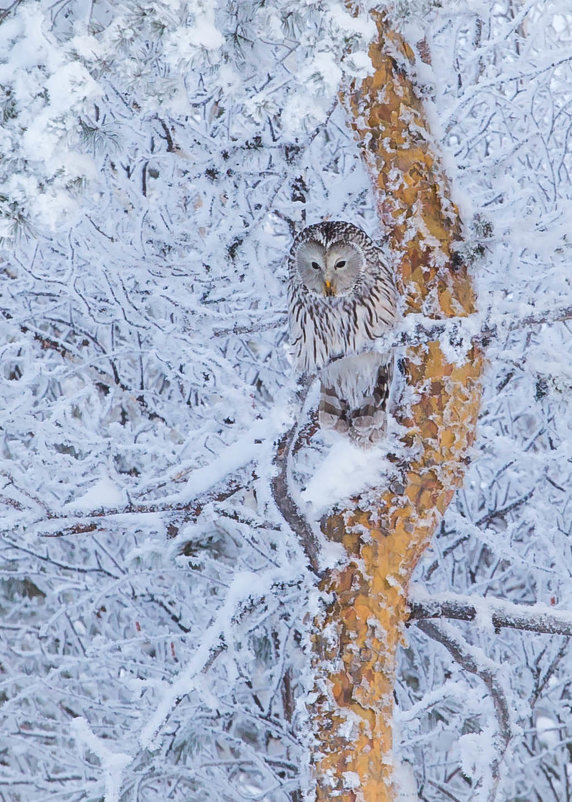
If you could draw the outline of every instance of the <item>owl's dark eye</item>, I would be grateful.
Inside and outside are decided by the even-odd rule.
[[[320,269],[320,265],[315,261],[312,261],[311,264],[312,268],[316,270],[318,270]]]
[[[339,269],[345,267],[346,263],[346,261],[344,260],[339,260],[339,261],[335,263],[335,269]]]

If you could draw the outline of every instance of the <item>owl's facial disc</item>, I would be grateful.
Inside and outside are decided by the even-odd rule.
[[[325,290],[326,250],[322,244],[312,240],[310,240],[301,244],[296,255],[296,262],[299,274],[303,282],[308,289],[313,292],[320,295],[324,294]]]
[[[352,290],[361,272],[364,259],[360,249],[348,243],[336,242],[327,247],[314,240],[309,240],[300,245],[296,258],[296,262],[301,279],[309,290],[319,295],[329,296],[348,295]]]
[[[352,291],[361,272],[364,261],[363,253],[356,247],[349,243],[335,242],[326,250],[325,281],[325,287],[331,286],[333,291],[325,294],[340,295],[346,295]]]

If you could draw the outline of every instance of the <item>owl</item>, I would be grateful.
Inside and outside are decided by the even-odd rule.
[[[396,294],[392,272],[382,252],[361,229],[350,223],[339,221],[327,221],[307,227],[295,239],[289,255],[289,329],[295,364],[300,372],[320,374],[321,396],[319,406],[319,425],[345,433],[357,444],[364,447],[374,444],[386,433],[386,408],[392,375],[393,359],[386,345],[379,347],[376,341],[389,330],[394,322],[396,313]]]

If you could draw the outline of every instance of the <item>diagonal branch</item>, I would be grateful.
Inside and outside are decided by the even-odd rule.
[[[500,777],[500,765],[508,746],[512,733],[511,718],[507,698],[499,676],[500,667],[484,655],[481,650],[467,643],[451,626],[447,625],[440,627],[428,620],[418,621],[418,626],[425,634],[443,645],[457,662],[467,671],[479,677],[487,687],[492,699],[497,719],[500,747],[496,756],[491,760],[491,782],[487,796],[488,802],[494,802]]]
[[[9,7],[1,10],[0,13],[0,22],[1,24],[15,8],[20,5],[23,0],[14,0]]]
[[[271,481],[272,494],[275,502],[284,519],[299,539],[307,556],[309,564],[316,575],[320,576],[318,556],[319,550],[318,542],[310,524],[293,497],[291,489],[291,458],[299,446],[299,441],[304,431],[303,425],[308,413],[300,417],[278,441],[274,459],[274,465],[277,470]],[[311,384],[311,378],[306,378],[301,384],[301,388],[297,394],[300,408],[303,409]]]

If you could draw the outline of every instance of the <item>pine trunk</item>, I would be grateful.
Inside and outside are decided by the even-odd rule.
[[[330,516],[322,525],[325,536],[343,544],[348,555],[345,567],[330,572],[321,584],[331,601],[315,624],[314,644],[317,699],[312,706],[315,740],[314,763],[318,800],[343,800],[347,802],[385,802],[394,799],[392,744],[393,693],[396,670],[396,656],[407,615],[407,595],[410,576],[461,480],[475,432],[481,392],[482,353],[474,345],[460,364],[449,362],[437,340],[408,349],[404,366],[411,402],[399,412],[399,422],[408,430],[404,440],[412,456],[400,469],[400,478],[380,491],[375,504],[358,497],[351,508]],[[430,318],[464,317],[474,312],[474,296],[468,271],[455,250],[462,238],[460,218],[435,152],[424,110],[413,84],[414,55],[400,36],[390,29],[384,16],[376,16],[379,36],[370,52],[376,73],[351,87],[342,97],[374,183],[380,216],[389,234],[389,243],[399,260],[399,284],[407,313],[421,313]]]

